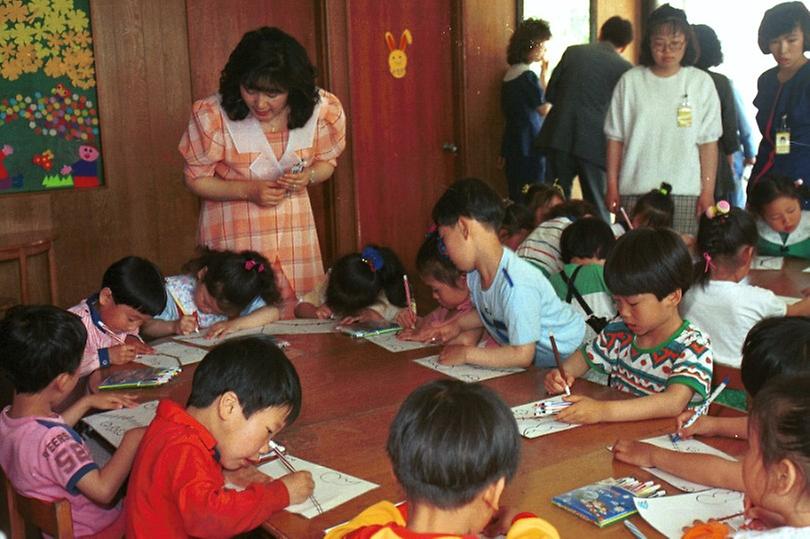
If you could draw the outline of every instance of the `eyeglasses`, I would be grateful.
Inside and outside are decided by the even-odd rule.
[[[661,52],[665,51],[672,52],[677,52],[683,49],[686,44],[685,39],[680,41],[672,41],[668,42],[660,41],[653,41],[651,44],[651,48],[656,51]]]

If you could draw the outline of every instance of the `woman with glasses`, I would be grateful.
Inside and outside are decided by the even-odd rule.
[[[650,14],[641,47],[640,65],[624,73],[614,90],[604,127],[607,143],[606,168],[607,183],[606,204],[609,210],[615,213],[621,208],[631,209],[639,197],[665,182],[671,184],[675,212],[673,226],[680,233],[695,234],[697,230],[697,216],[713,205],[718,153],[717,142],[722,133],[720,102],[713,82],[709,75],[694,66],[699,54],[697,41],[683,11],[664,4]]]
[[[765,12],[758,33],[758,44],[763,54],[771,53],[777,65],[762,74],[758,81],[758,92],[753,102],[757,109],[756,120],[762,136],[755,164],[748,187],[748,192],[767,173],[773,173],[810,182],[810,66],[804,52],[810,49],[810,13],[802,2],[795,1],[779,4]],[[810,209],[809,200],[803,195],[803,208]]]

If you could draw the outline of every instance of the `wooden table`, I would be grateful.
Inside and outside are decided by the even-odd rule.
[[[801,270],[810,266],[810,260],[785,257],[784,264],[781,270],[752,270],[750,273],[750,284],[769,289],[778,295],[793,297],[801,297],[804,289],[810,288],[810,273],[805,273]]]

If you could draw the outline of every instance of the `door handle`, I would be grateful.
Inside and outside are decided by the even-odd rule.
[[[442,150],[447,153],[450,153],[455,155],[458,154],[458,150],[459,150],[458,146],[453,143],[449,142],[447,142],[442,145]]]

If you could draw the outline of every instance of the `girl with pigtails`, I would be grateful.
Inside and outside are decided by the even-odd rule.
[[[322,318],[342,317],[341,323],[349,323],[361,321],[393,321],[400,310],[407,306],[407,302],[403,279],[405,272],[404,266],[393,251],[387,248],[369,244],[359,253],[350,253],[337,260],[317,288],[303,297],[295,308],[295,315],[299,318]]]
[[[167,301],[164,311],[144,324],[143,332],[152,338],[203,331],[210,338],[219,337],[229,333],[261,326],[282,318],[291,318],[295,299],[291,286],[282,273],[272,266],[265,257],[254,251],[215,251],[203,247],[201,254],[183,265],[183,274],[167,277],[165,283]]]
[[[744,278],[748,275],[758,240],[757,226],[752,216],[742,209],[732,208],[728,202],[720,201],[705,212],[700,219],[697,241],[699,259],[695,266],[695,285],[688,291],[681,305],[682,316],[690,321],[710,336],[716,361],[723,364],[739,367],[742,345],[748,332],[756,323],[765,318],[779,316],[810,316],[810,297],[789,306],[769,290],[745,283]]]

